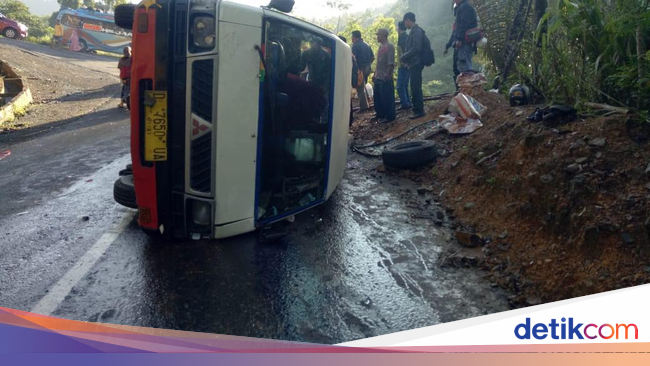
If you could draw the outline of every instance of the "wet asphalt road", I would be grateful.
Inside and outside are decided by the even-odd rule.
[[[439,228],[420,214],[440,210],[429,197],[416,194],[417,186],[408,181],[382,176],[375,171],[376,163],[352,155],[347,176],[330,202],[298,217],[286,239],[274,244],[260,244],[254,234],[222,241],[163,243],[142,234],[133,221],[112,241],[98,261],[82,274],[65,298],[56,304],[52,315],[76,320],[333,344],[508,310],[507,295],[491,287],[478,269],[439,268],[439,257],[451,246],[449,229]],[[128,160],[128,123],[126,113],[109,106],[100,106],[95,113],[59,127],[0,135],[0,150],[11,150],[11,155],[0,162],[0,306],[29,311],[67,274],[104,234],[134,213],[112,201],[112,183]]]

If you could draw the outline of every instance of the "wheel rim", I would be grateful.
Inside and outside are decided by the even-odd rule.
[[[16,36],[16,32],[14,30],[10,29],[6,31],[6,34],[8,38],[14,38]]]
[[[85,41],[81,41],[80,43],[81,51],[87,51],[88,47],[86,42]]]

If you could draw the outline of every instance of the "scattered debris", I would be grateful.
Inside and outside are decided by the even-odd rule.
[[[495,153],[483,158],[476,163],[477,166],[479,166],[490,160],[495,157],[499,155],[504,151],[500,150],[496,152]]]
[[[566,172],[573,175],[580,173],[582,170],[582,169],[581,165],[577,164],[571,164],[566,168]]]
[[[449,105],[448,109],[452,115],[457,115],[461,117],[465,120],[469,120],[474,119],[478,120],[481,119],[481,113],[485,112],[486,108],[481,104],[470,96],[466,95],[462,93],[458,93],[452,100]]]
[[[626,115],[630,112],[629,109],[611,106],[612,105],[593,103],[587,102],[584,106],[594,109],[601,110],[605,110],[609,111]]]
[[[605,138],[597,138],[589,141],[589,145],[595,147],[601,147],[601,148],[606,146],[607,142]]]
[[[467,95],[471,96],[475,96],[484,93],[484,87],[487,83],[487,79],[485,75],[481,73],[468,72],[464,72],[459,75],[456,80],[460,92]]]
[[[622,240],[624,244],[629,245],[631,245],[635,243],[635,240],[633,236],[629,233],[623,233],[621,237]]]
[[[484,240],[480,235],[463,231],[456,231],[455,235],[458,242],[463,246],[470,248],[476,248],[482,246],[484,242]]]
[[[443,128],[450,134],[459,135],[470,134],[484,126],[479,120],[474,119],[468,120],[464,120],[461,116],[448,115],[440,116],[440,117]]]
[[[372,305],[372,301],[368,296],[365,300],[361,301],[361,305],[367,308],[370,308]]]
[[[4,151],[0,151],[0,160],[4,160],[2,159],[9,157],[11,155],[11,151],[9,150],[2,150]],[[650,170],[650,165],[649,168]]]

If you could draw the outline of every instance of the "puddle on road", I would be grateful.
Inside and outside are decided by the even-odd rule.
[[[254,234],[219,242],[158,243],[147,237],[133,225],[113,245],[102,259],[53,315],[72,319],[149,327],[332,344],[407,330],[508,310],[507,296],[499,290],[492,289],[480,271],[471,269],[439,269],[438,258],[448,246],[449,233],[435,226],[433,219],[413,218],[422,215],[421,203],[434,215],[438,208],[416,192],[417,186],[408,181],[374,176],[374,162],[352,160],[353,167],[330,202],[298,217],[287,239],[274,244],[259,244]]]

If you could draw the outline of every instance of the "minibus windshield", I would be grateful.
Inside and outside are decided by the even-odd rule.
[[[330,39],[277,20],[270,20],[265,23],[266,39],[265,46],[266,50],[265,61],[267,77],[262,91],[264,104],[261,139],[260,190],[258,194],[257,219],[263,222],[287,215],[323,201],[326,195],[327,175],[329,156],[329,143],[331,126],[332,76],[334,72],[333,54],[334,42]]]

